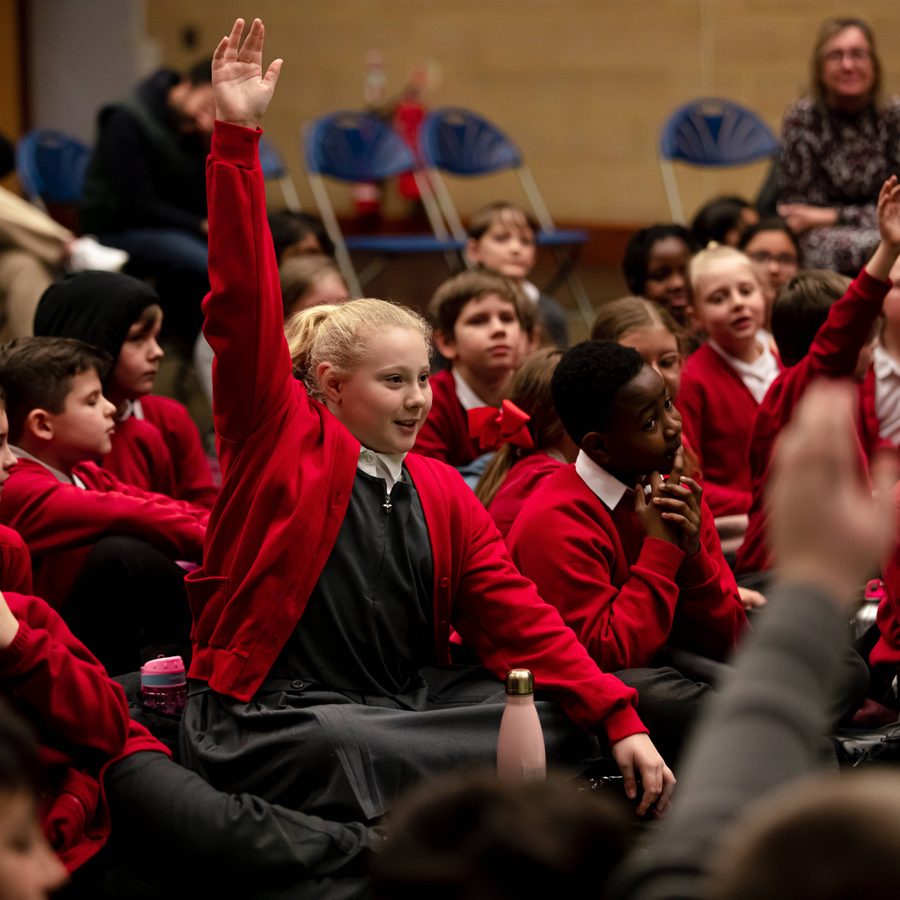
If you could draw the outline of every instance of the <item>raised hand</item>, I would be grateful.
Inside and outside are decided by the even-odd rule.
[[[896,175],[893,175],[884,182],[879,195],[877,207],[878,224],[881,240],[895,251],[900,249],[900,184]]]
[[[263,75],[262,60],[265,32],[264,26],[260,19],[255,18],[241,46],[241,39],[245,24],[243,19],[237,18],[230,34],[222,39],[215,51],[212,62],[212,77],[216,106],[216,115],[219,120],[252,128],[257,127],[272,98],[283,61],[279,59],[274,60]]]

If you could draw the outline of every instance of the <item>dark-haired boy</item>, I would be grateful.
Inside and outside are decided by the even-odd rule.
[[[433,406],[418,435],[414,449],[418,453],[444,461],[457,468],[468,465],[483,452],[469,434],[467,413],[470,409],[487,406],[500,406],[510,380],[522,361],[525,340],[533,324],[519,290],[507,278],[483,272],[465,271],[443,282],[429,303],[428,316],[434,329],[434,342],[438,350],[450,363],[450,368],[432,376]]]
[[[175,560],[200,562],[208,511],[121,483],[94,462],[108,452],[114,427],[114,406],[102,395],[101,380],[111,362],[106,354],[74,339],[33,337],[14,340],[0,349],[0,383],[6,394],[11,443],[18,460],[4,488],[0,520],[20,533],[31,553],[36,591],[62,610],[69,624],[114,673],[137,668],[139,647],[146,645],[186,640],[190,620],[183,584],[184,569]]]
[[[653,734],[666,735],[677,746],[705,688],[678,678],[663,688],[673,671],[662,670],[657,704],[625,670],[660,667],[663,649],[676,648],[718,662],[728,657],[746,623],[734,578],[723,556],[712,517],[694,480],[681,476],[681,418],[671,401],[664,381],[635,350],[610,342],[595,341],[578,344],[565,354],[554,372],[551,389],[560,420],[580,450],[576,462],[549,476],[521,510],[507,539],[515,562],[548,601],[556,605],[600,667],[638,688],[643,716],[665,715],[665,721]],[[668,483],[661,478],[671,471]]]

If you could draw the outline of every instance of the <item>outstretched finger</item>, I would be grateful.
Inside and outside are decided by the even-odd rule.
[[[239,46],[245,23],[243,18],[237,18],[234,23],[230,33],[224,40],[224,46],[221,58],[232,59],[237,57]],[[222,43],[219,44],[220,48],[222,48]]]
[[[261,62],[265,35],[265,28],[263,23],[259,18],[255,18],[252,23],[249,31],[240,50],[239,58],[244,62]]]
[[[274,88],[278,80],[283,63],[283,59],[279,58],[271,62],[262,80],[267,83],[270,87]]]

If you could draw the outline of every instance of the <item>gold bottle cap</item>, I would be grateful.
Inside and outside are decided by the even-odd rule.
[[[512,695],[525,695],[534,693],[534,679],[530,670],[526,669],[512,669],[507,673],[505,689],[506,693]]]

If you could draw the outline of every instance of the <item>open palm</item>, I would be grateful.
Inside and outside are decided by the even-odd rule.
[[[239,18],[235,22],[230,34],[222,39],[213,56],[212,65],[212,80],[215,97],[217,118],[224,121],[249,127],[257,127],[272,98],[282,64],[281,58],[274,60],[263,75],[262,60],[265,32],[263,23],[258,18],[254,20],[241,46],[241,39],[244,28],[244,20]]]

